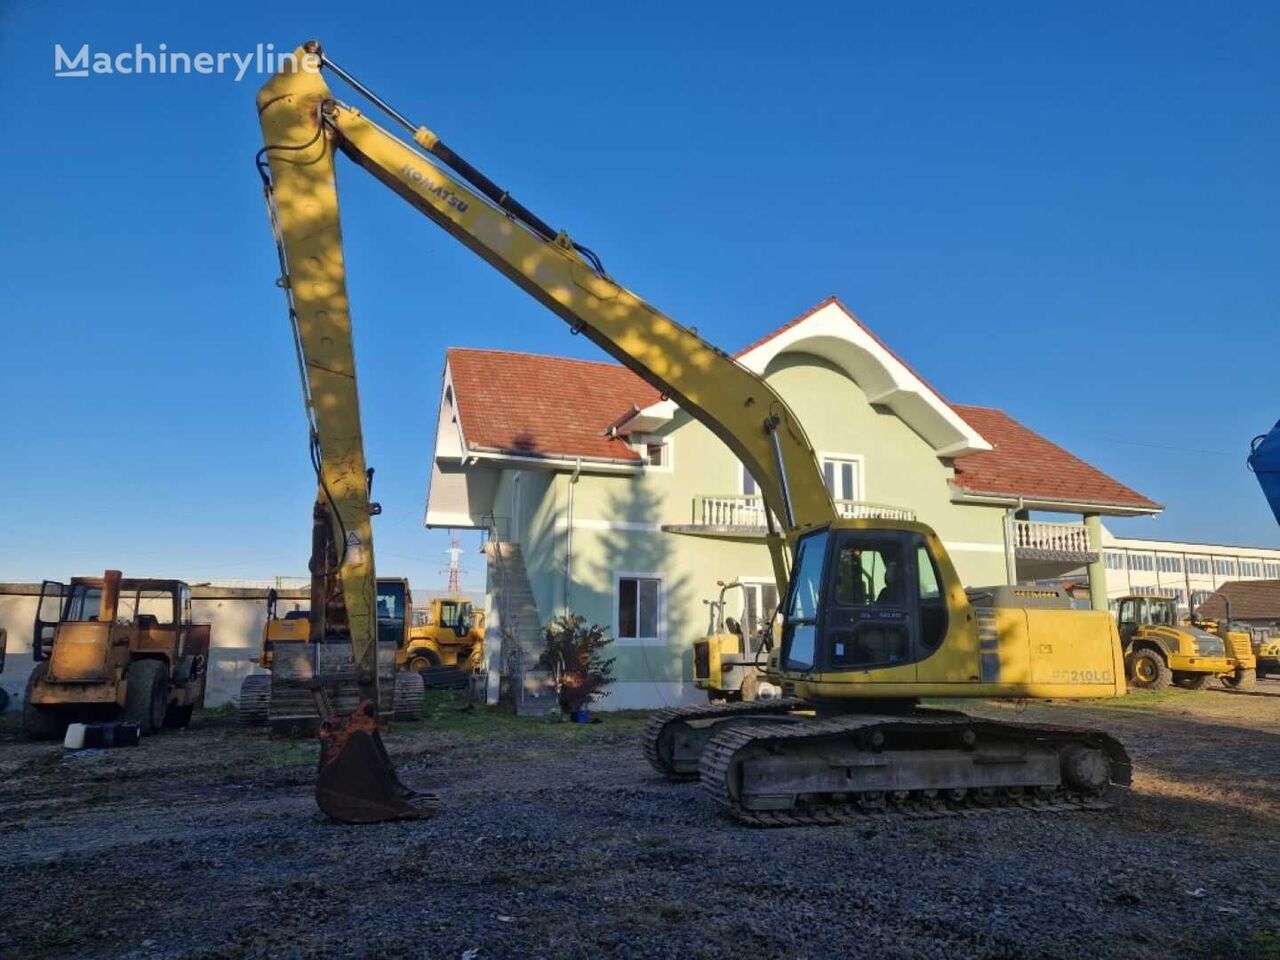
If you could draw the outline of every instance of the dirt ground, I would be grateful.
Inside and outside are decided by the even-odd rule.
[[[521,719],[434,699],[426,722],[397,728],[386,740],[404,781],[440,794],[445,811],[435,820],[354,828],[324,822],[311,799],[315,745],[278,742],[237,727],[231,713],[207,715],[185,733],[160,735],[136,749],[66,754],[58,746],[22,742],[12,722],[0,732],[0,839],[5,877],[0,887],[0,957],[400,957],[475,960],[508,957],[720,957],[1255,958],[1280,956],[1280,681],[1266,681],[1255,696],[1179,691],[1085,705],[982,705],[975,713],[1102,727],[1123,739],[1134,758],[1137,782],[1122,804],[1107,812],[1050,814],[1020,811],[925,821],[873,815],[851,826],[758,831],[720,818],[696,784],[671,785],[655,777],[639,754],[640,715],[610,715],[590,726]]]

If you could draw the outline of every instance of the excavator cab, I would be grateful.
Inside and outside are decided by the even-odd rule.
[[[924,534],[911,528],[849,528],[833,525],[799,538],[793,572],[785,603],[779,663],[783,674],[818,674],[898,668],[922,661],[937,651],[948,632],[949,611],[942,589],[939,565]]]

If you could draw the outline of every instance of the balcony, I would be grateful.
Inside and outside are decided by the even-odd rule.
[[[1025,520],[1011,520],[1010,537],[1016,559],[1022,560],[1052,562],[1065,562],[1081,565],[1096,561],[1098,557],[1098,547],[1091,542],[1088,530],[1083,523],[1071,523]]]
[[[761,496],[698,496],[694,498],[692,523],[664,525],[663,529],[669,532],[740,539],[756,539],[763,536],[767,528],[764,505]],[[914,511],[900,507],[854,500],[835,500],[837,515],[844,519],[880,519],[915,520]]]

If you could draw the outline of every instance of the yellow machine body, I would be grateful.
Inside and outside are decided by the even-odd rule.
[[[1130,684],[1141,689],[1159,689],[1173,684],[1197,690],[1214,677],[1233,678],[1242,665],[1237,655],[1244,653],[1247,660],[1253,660],[1246,637],[1241,650],[1229,631],[1214,632],[1201,624],[1184,623],[1178,615],[1175,598],[1167,596],[1128,595],[1117,600],[1117,618]],[[1255,665],[1251,661],[1246,669],[1252,670]]]
[[[118,571],[107,571],[102,578],[77,577],[67,584],[44,582],[33,631],[33,658],[37,661],[26,688],[23,721],[29,736],[52,737],[70,721],[113,718],[137,721],[145,733],[155,733],[162,725],[185,726],[195,708],[203,704],[210,642],[210,625],[193,623],[190,586],[178,580],[124,579]]]
[[[1074,609],[1065,593],[1049,587],[1005,586],[965,590],[942,543],[927,525],[899,520],[844,520],[831,523],[832,533],[843,530],[911,532],[920,538],[936,564],[937,582],[921,600],[921,618],[946,623],[926,645],[935,649],[930,655],[896,667],[877,664],[872,668],[806,671],[785,660],[779,648],[770,656],[768,678],[782,685],[784,695],[819,701],[850,699],[940,697],[1089,699],[1122,696],[1126,691],[1123,657],[1115,620],[1106,612]]]
[[[417,672],[435,667],[450,667],[469,672],[479,667],[482,660],[485,627],[483,613],[475,610],[470,601],[462,597],[437,597],[430,600],[426,623],[415,623],[410,626],[406,647],[401,661],[406,669]]]

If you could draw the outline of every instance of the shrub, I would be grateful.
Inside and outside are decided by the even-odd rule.
[[[570,714],[607,695],[607,688],[614,680],[612,674],[614,658],[604,658],[602,650],[612,642],[600,625],[587,626],[582,616],[570,613],[552,620],[544,629],[544,649],[538,661],[538,666],[549,671],[558,678],[557,688],[560,707],[565,714]]]

